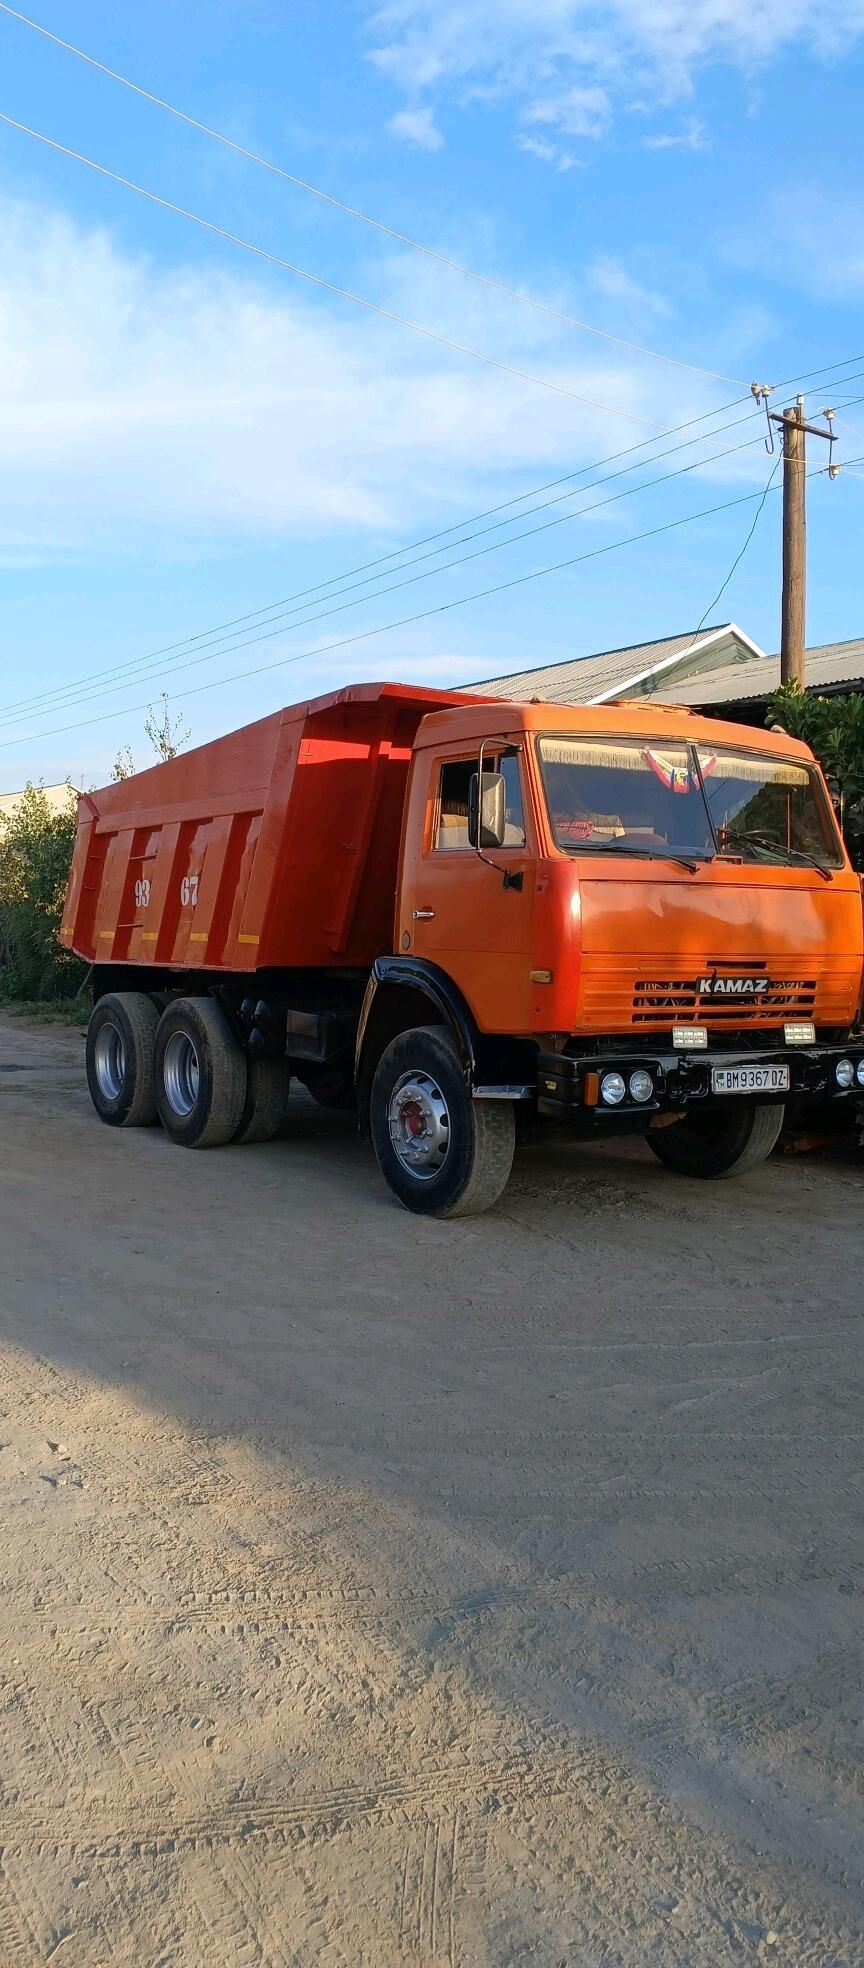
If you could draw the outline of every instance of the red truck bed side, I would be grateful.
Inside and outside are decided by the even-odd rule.
[[[81,798],[75,852],[60,937],[64,945],[89,961],[245,972],[268,967],[366,966],[392,946],[394,907],[406,778],[417,725],[428,712],[472,700],[461,695],[391,684],[368,684],[292,706],[170,761]]]

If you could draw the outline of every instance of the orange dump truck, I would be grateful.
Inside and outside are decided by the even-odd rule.
[[[768,1156],[793,1098],[864,1101],[864,1046],[852,1038],[862,979],[862,901],[818,767],[801,743],[638,701],[597,708],[497,700],[379,683],[356,686],[289,709],[82,799],[61,941],[92,964],[94,1007],[87,1038],[87,1078],[96,1112],[111,1126],[161,1123],[173,1141],[193,1148],[266,1139],[280,1127],[292,1075],[324,1103],[356,1104],[386,1180],[404,1206],[440,1217],[480,1211],[497,1200],[509,1176],[519,1115],[565,1126],[577,1135],[640,1131],[666,1167],[692,1177],[737,1174]]]

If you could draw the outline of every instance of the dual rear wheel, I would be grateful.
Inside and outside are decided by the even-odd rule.
[[[109,1126],[145,1126],[160,1121],[169,1137],[179,1145],[200,1148],[264,1141],[273,1138],[283,1120],[289,1080],[285,1058],[247,1060],[221,1007],[210,997],[175,1000],[161,1015],[151,999],[142,993],[118,992],[102,997],[93,1011],[87,1034],[87,1078],[95,1110]]]

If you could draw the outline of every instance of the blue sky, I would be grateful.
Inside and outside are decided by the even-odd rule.
[[[856,141],[864,76],[864,7],[853,0],[511,0],[396,0],[384,6],[303,0],[154,0],[144,9],[88,0],[41,0],[35,17],[54,32],[292,172],[447,254],[585,321],[698,366],[672,367],[601,339],[465,279],[244,161],[0,12],[0,109],[278,256],[559,387],[553,392],[449,351],[291,276],[0,124],[0,591],[0,791],[32,778],[104,780],[120,744],[146,763],[142,708],[165,688],[196,742],[294,699],[365,675],[449,684],[696,627],[743,541],[755,508],[747,504],[641,543],[634,535],[763,487],[770,468],[755,421],[651,468],[664,430],[742,398],[751,379],[773,381],[862,354],[838,375],[864,373],[862,188]],[[305,590],[651,437],[641,470],[592,495],[587,470],[571,510],[699,459],[696,471],[510,546],[447,570],[386,596],[365,588],[335,615],[260,623],[256,645],[176,648],[133,677],[150,653]],[[859,635],[864,475],[810,482],[810,641]],[[768,648],[777,646],[780,498],[772,492],[750,549],[718,608]],[[325,645],[577,554],[615,547],[580,566],[339,650]],[[864,456],[864,403],[838,414],[839,456]],[[813,384],[807,410],[864,395],[864,375],[844,388]],[[127,687],[71,692],[76,680],[126,665]],[[590,396],[628,415],[591,408],[574,397]]]

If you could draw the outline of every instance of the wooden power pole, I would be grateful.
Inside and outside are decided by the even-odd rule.
[[[807,424],[804,419],[804,398],[800,395],[794,404],[781,413],[769,412],[770,420],[782,429],[783,449],[782,599],[781,604],[781,683],[805,688],[806,604],[806,470],[805,433],[833,440],[829,412],[827,429]]]
[[[793,683],[803,690],[805,678],[806,570],[805,426],[803,420],[803,400],[799,399],[794,406],[783,414],[783,493],[781,636],[781,684]]]

